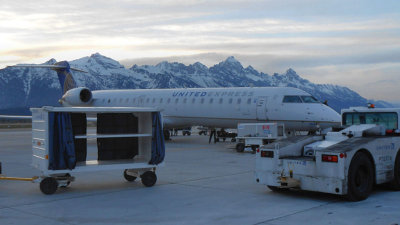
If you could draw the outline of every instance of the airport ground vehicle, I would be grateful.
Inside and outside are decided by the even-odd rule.
[[[238,140],[236,147],[237,152],[243,152],[246,147],[251,147],[254,152],[260,145],[265,145],[274,141],[278,139],[285,138],[285,132],[283,124],[271,123],[239,123],[238,126],[238,135],[236,139]]]
[[[396,190],[400,190],[400,138],[399,121],[400,109],[355,107],[350,109],[342,110],[342,126],[347,128],[337,132],[329,132],[325,135],[294,136],[262,147],[256,151],[256,181],[262,184],[266,184],[269,188],[275,191],[290,188],[344,195],[350,200],[357,201],[365,199],[369,196],[374,184],[390,183],[391,187]]]
[[[182,129],[182,135],[185,136],[187,135],[188,136],[192,135],[191,134],[191,127],[187,127],[187,128]]]
[[[125,179],[132,182],[139,176],[143,184],[148,187],[153,186],[157,180],[155,169],[163,164],[165,152],[162,124],[159,111],[152,108],[118,107],[43,107],[41,108],[32,108],[32,166],[40,170],[41,176],[30,178],[16,178],[12,180],[20,180],[40,182],[40,190],[45,194],[54,194],[59,187],[66,187],[75,179],[71,174],[82,172],[97,172],[111,170],[121,170]],[[87,139],[96,139],[97,145],[97,159],[89,159],[87,152]],[[90,128],[91,132],[87,133],[87,115],[96,117],[96,128]],[[7,180],[8,178],[3,175],[0,179]]]
[[[207,135],[208,133],[208,128],[203,126],[199,126],[198,129],[199,130],[198,134],[201,135]]]

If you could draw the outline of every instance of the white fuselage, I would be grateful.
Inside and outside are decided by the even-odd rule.
[[[267,122],[273,122],[284,123],[286,130],[301,130],[306,131],[329,127],[340,124],[340,115],[331,108],[321,103],[282,103],[284,96],[312,96],[308,93],[296,88],[280,87],[236,88],[198,88],[176,89],[147,89],[125,90],[110,90],[92,91],[93,99],[89,106],[132,107],[154,107],[160,109],[163,117],[164,124],[166,128],[177,128],[198,125],[220,128],[236,128],[238,123]]]

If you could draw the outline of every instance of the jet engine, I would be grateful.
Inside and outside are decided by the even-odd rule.
[[[77,87],[79,88],[74,88],[69,90],[65,93],[60,101],[60,103],[66,106],[86,106],[90,104],[92,100],[92,93],[88,88],[84,87]]]

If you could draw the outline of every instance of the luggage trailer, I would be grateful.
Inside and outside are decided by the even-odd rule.
[[[299,136],[290,137],[259,148],[256,154],[256,169],[255,174],[256,182],[267,185],[272,191],[280,191],[284,189],[297,189],[321,192],[347,196],[349,200],[356,201],[366,199],[372,190],[374,184],[390,183],[391,187],[396,190],[400,190],[400,138],[399,121],[400,109],[383,109],[359,107],[342,110],[342,125],[348,128],[335,132],[329,132],[325,135]]]
[[[40,170],[40,176],[29,178],[8,177],[1,174],[1,163],[0,167],[0,180],[10,180],[31,181],[40,184],[40,190],[45,194],[54,194],[59,187],[66,187],[76,178],[69,173],[90,172],[96,172],[112,170],[122,170],[124,178],[130,182],[140,177],[143,184],[148,187],[152,186],[157,182],[156,168],[164,165],[165,148],[161,118],[159,110],[152,108],[122,107],[52,107],[46,106],[41,108],[31,108],[32,116],[32,166]],[[97,139],[98,160],[87,160],[87,139]],[[87,116],[96,117],[96,133],[87,133]]]

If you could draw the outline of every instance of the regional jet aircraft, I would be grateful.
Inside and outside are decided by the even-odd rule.
[[[341,119],[339,114],[327,105],[323,104],[306,92],[296,88],[286,87],[261,87],[207,88],[163,89],[141,89],[119,90],[102,90],[92,91],[85,87],[77,87],[70,70],[79,70],[70,68],[68,62],[64,61],[51,65],[38,65],[34,66],[50,68],[56,71],[64,93],[60,101],[63,106],[110,107],[154,107],[160,109],[162,115],[165,128],[179,128],[200,125],[217,128],[236,128],[238,123],[271,122],[283,123],[287,131],[313,131],[339,125]],[[33,65],[17,65],[30,67]]]

